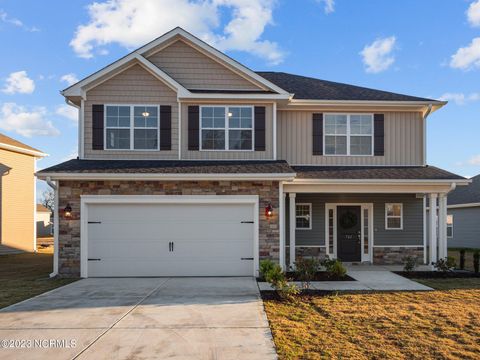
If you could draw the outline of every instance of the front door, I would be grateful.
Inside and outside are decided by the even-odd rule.
[[[361,261],[361,206],[337,206],[337,256],[341,261],[352,262]]]

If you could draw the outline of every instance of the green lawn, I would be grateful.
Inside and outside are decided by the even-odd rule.
[[[53,262],[53,255],[51,250],[42,250],[38,253],[26,253],[11,255],[0,255],[0,308],[10,305],[72,282],[72,279],[50,279],[48,275],[52,272]]]
[[[435,289],[440,290],[468,289],[480,289],[480,278],[447,278],[443,279],[411,279],[413,280]]]

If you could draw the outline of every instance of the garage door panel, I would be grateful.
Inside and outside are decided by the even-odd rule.
[[[88,225],[88,257],[93,260],[88,262],[88,276],[253,276],[253,245],[254,223],[253,204],[93,204],[88,206],[88,222],[95,222]],[[173,242],[173,252],[169,247]]]

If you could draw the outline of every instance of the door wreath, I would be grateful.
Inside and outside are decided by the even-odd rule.
[[[340,219],[340,223],[341,227],[345,229],[349,229],[357,225],[358,220],[356,214],[352,212],[348,211],[342,215]]]

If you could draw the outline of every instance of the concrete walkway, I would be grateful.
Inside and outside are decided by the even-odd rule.
[[[7,359],[165,359],[277,359],[270,330],[254,278],[137,278],[133,279],[85,279],[0,310],[0,340],[27,340],[12,344],[17,347],[25,345],[31,349],[0,349],[0,359]],[[49,344],[49,340],[57,340],[56,345]]]
[[[378,291],[431,291],[433,289],[393,273],[387,270],[375,270],[371,268],[369,269],[354,270],[348,268],[347,274],[357,281],[317,281],[311,282],[311,289],[315,290],[334,291],[369,291],[373,290]],[[267,283],[261,281],[258,285],[260,290],[272,290],[271,286]],[[297,286],[301,287],[301,282],[294,282]]]

